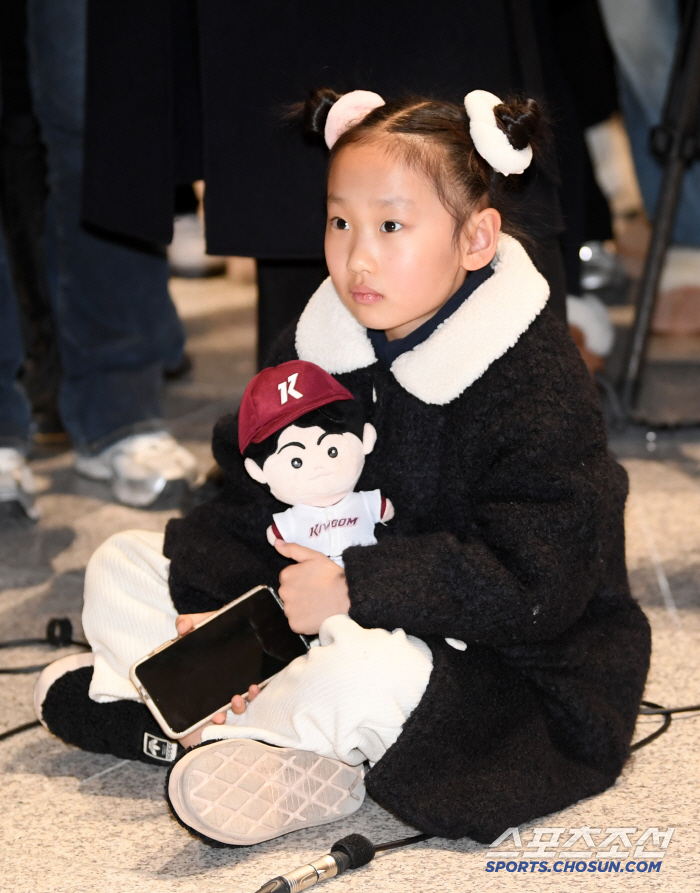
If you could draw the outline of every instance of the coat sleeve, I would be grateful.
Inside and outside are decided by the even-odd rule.
[[[256,585],[265,584],[276,587],[280,570],[286,563],[267,542],[266,529],[271,522],[273,513],[283,508],[266,490],[249,478],[237,448],[237,415],[229,415],[218,421],[214,429],[213,452],[223,474],[222,490],[214,499],[196,508],[184,518],[171,520],[166,527],[164,553],[171,561],[169,576],[170,593],[176,608],[181,614],[218,609]]]
[[[524,414],[500,415],[483,442],[491,447],[474,492],[463,494],[469,520],[461,530],[454,529],[413,536],[384,536],[376,546],[350,548],[343,553],[351,603],[350,616],[365,627],[402,628],[415,636],[448,636],[492,647],[554,638],[577,621],[600,586],[611,562],[624,559],[623,550],[622,515],[627,488],[626,472],[608,456],[596,410],[591,414],[579,411],[576,425],[561,412]]]
[[[223,484],[220,493],[210,501],[196,508],[184,518],[171,520],[166,527],[164,553],[171,561],[169,576],[170,595],[179,613],[199,612],[218,609],[255,586],[264,584],[277,588],[280,570],[290,562],[281,557],[267,541],[266,530],[272,522],[272,514],[288,508],[272,497],[266,489],[252,480],[246,472],[238,447],[238,414],[226,416],[219,420],[214,429],[212,445],[213,454],[222,472]],[[275,364],[294,357],[294,326],[282,333],[275,347],[271,362]]]

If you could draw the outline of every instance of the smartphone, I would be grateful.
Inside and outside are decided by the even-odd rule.
[[[270,587],[258,586],[216,612],[184,636],[165,643],[149,655],[136,662],[130,669],[130,678],[164,732],[173,739],[181,738],[208,722],[216,713],[229,709],[232,696],[246,693],[251,684],[264,684],[273,675],[297,657],[306,653],[309,647],[308,639],[292,631],[283,612],[282,603]]]

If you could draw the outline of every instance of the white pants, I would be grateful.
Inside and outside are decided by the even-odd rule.
[[[282,670],[240,716],[228,711],[226,725],[206,728],[202,740],[225,737],[252,738],[280,746],[290,746],[357,764],[367,759],[375,763],[398,738],[404,723],[423,695],[432,669],[432,654],[425,643],[399,630],[363,629],[344,614],[326,619],[319,633],[320,644]],[[168,590],[169,561],[162,555],[163,535],[145,531],[129,531],[112,536],[94,553],[87,567],[84,601],[83,628],[96,658],[90,696],[95,700],[140,699],[128,676],[130,665],[176,634],[175,621],[177,615]]]

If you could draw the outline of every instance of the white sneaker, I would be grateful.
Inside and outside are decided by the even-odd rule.
[[[187,278],[197,278],[223,274],[226,270],[226,263],[223,257],[213,256],[206,253],[205,231],[203,219],[195,213],[175,217],[173,239],[167,250],[167,255],[172,275]]]
[[[581,297],[568,295],[566,299],[567,319],[570,325],[575,326],[583,332],[586,348],[597,356],[606,357],[611,353],[614,344],[615,332],[607,307],[594,295],[586,294]]]
[[[19,504],[29,518],[37,521],[39,514],[34,504],[35,500],[36,488],[35,480],[23,454],[17,449],[10,447],[0,447],[0,502],[10,503],[15,502]]]
[[[338,760],[286,747],[274,747],[255,740],[228,739],[205,743],[189,750],[174,764],[166,781],[166,795],[170,807],[181,824],[197,836],[228,845],[243,846],[259,843],[294,831],[335,821],[353,813],[361,806],[365,795],[363,766],[351,766]]]
[[[121,503],[136,507],[150,506],[163,491],[168,482],[183,480],[192,485],[197,477],[197,463],[195,457],[166,432],[160,432],[132,435],[117,442],[95,456],[76,455],[75,468],[77,472],[93,480],[110,481],[115,498]]]

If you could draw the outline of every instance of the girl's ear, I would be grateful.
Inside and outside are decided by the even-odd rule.
[[[246,458],[244,461],[244,465],[249,475],[256,481],[262,484],[267,484],[267,480],[262,468],[251,458]]]
[[[501,215],[496,209],[488,207],[479,211],[475,211],[469,218],[465,225],[461,262],[462,267],[467,271],[471,271],[483,268],[492,261],[496,253],[499,235],[501,230]]]
[[[364,455],[371,453],[376,443],[377,436],[377,432],[374,426],[370,423],[365,423],[363,431],[363,435],[362,442]]]

